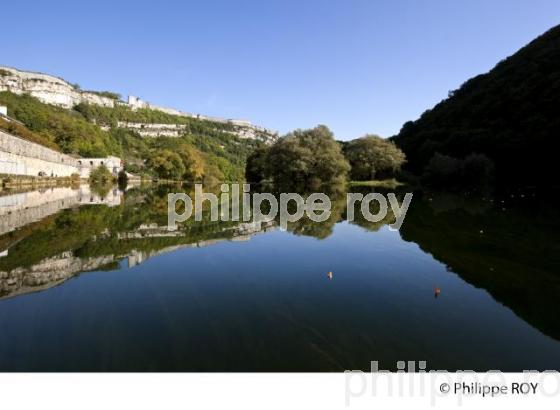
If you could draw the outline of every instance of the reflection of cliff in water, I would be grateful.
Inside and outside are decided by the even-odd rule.
[[[222,233],[224,237],[179,244],[152,250],[131,249],[129,252],[87,257],[79,257],[80,252],[67,251],[55,256],[46,258],[28,267],[18,267],[9,271],[0,271],[0,297],[13,296],[46,289],[55,286],[79,273],[96,270],[110,270],[118,267],[119,263],[124,260],[128,263],[128,267],[134,267],[152,257],[184,248],[209,246],[225,240],[239,241],[248,240],[256,233],[274,228],[271,224],[242,223],[230,229],[225,229]],[[187,239],[180,231],[168,232],[166,227],[159,227],[155,230],[152,226],[151,235],[141,228],[137,231],[118,234],[120,241],[126,241],[133,237],[136,245],[141,248],[141,242],[147,242],[152,238],[176,238],[180,241]]]
[[[37,191],[2,197],[4,207],[0,210],[0,224],[8,233],[0,236],[0,242],[3,251],[0,258],[0,297],[9,297],[50,288],[82,272],[117,268],[122,260],[126,260],[130,268],[154,256],[186,247],[203,247],[225,240],[247,240],[256,233],[273,228],[274,223],[265,224],[249,222],[211,223],[207,221],[193,226],[183,226],[178,230],[169,232],[163,222],[166,216],[159,205],[164,196],[140,191],[123,194],[116,190],[101,199],[85,187],[79,189],[57,188],[43,192]],[[83,207],[79,205],[98,205]]]
[[[489,292],[493,298],[511,309],[520,317],[549,336],[560,340],[560,323],[557,317],[557,301],[560,294],[560,243],[558,236],[560,221],[558,211],[540,204],[532,198],[532,194],[501,200],[468,200],[459,197],[424,195],[417,193],[412,203],[401,231],[403,239],[417,243],[423,251],[427,251],[466,281]]]

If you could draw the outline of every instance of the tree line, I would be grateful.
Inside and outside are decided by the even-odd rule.
[[[322,124],[314,128],[305,130],[296,130],[279,139],[273,144],[269,146],[261,145],[247,159],[245,176],[247,181],[254,183],[270,182],[278,186],[288,185],[311,189],[326,185],[336,185],[345,183],[350,179],[357,181],[372,180],[378,178],[388,178],[396,175],[405,161],[405,154],[390,141],[374,135],[369,135],[347,142],[338,142],[329,128]]]

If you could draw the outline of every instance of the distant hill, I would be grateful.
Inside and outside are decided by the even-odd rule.
[[[418,120],[405,123],[399,134],[392,138],[405,153],[408,161],[406,169],[417,175],[421,175],[435,153],[462,159],[473,153],[483,154],[494,162],[496,183],[501,186],[517,186],[558,184],[556,176],[558,172],[555,167],[559,153],[560,123],[560,26],[556,26],[536,39],[513,55],[497,64],[491,71],[468,80],[457,90],[449,93],[449,97],[424,113]]]

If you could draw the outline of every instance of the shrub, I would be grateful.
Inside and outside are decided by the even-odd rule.
[[[101,165],[94,169],[90,172],[89,179],[90,183],[99,184],[105,184],[110,182],[114,182],[115,178],[113,175],[105,165]]]

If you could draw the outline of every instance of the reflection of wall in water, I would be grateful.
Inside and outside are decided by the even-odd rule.
[[[40,220],[61,210],[75,206],[86,205],[94,205],[101,204],[109,206],[116,206],[121,204],[121,193],[116,189],[110,190],[106,197],[101,197],[90,190],[89,186],[83,185],[78,188],[64,187],[47,188],[46,189],[0,196],[0,235],[10,232],[16,229]]]

